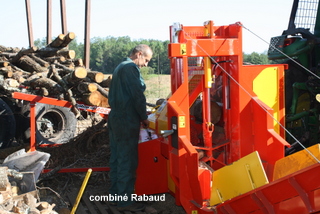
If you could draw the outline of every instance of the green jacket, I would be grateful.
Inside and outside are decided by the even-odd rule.
[[[109,103],[113,116],[129,116],[141,120],[147,119],[146,106],[146,99],[144,93],[146,86],[140,72],[140,70],[137,66],[130,58],[126,58],[125,60],[118,65],[114,71],[109,91]]]

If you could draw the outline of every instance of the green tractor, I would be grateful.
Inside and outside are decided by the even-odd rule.
[[[320,27],[319,0],[294,0],[289,22],[288,29],[284,31],[281,36],[271,38],[270,46],[268,52],[268,59],[288,64],[288,68],[285,72],[285,92],[286,122],[285,126],[288,131],[286,139],[292,146],[286,150],[287,155],[300,150],[304,147],[308,147],[315,144],[319,143],[320,139],[320,61]]]

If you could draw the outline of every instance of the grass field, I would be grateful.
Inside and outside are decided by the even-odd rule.
[[[171,89],[170,79],[170,75],[158,75],[152,74],[154,75],[146,75],[148,76],[144,77],[146,86],[147,86],[145,93],[146,99],[147,97],[147,102],[150,103],[155,104],[158,99],[161,98],[167,98],[170,93]]]

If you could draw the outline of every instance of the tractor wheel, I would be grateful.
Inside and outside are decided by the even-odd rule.
[[[38,144],[61,144],[66,143],[75,136],[77,123],[77,120],[74,114],[70,110],[70,108],[66,108],[62,107],[37,103],[36,106],[36,138]]]
[[[13,140],[15,135],[16,127],[16,122],[12,111],[5,101],[4,102],[0,97],[0,149],[9,146],[10,144]]]

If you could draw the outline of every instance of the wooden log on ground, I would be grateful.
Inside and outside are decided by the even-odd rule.
[[[49,57],[43,58],[44,60],[50,63],[54,63],[56,61],[60,63],[64,62],[65,60],[66,62],[66,58],[62,56],[52,56],[54,57]]]
[[[4,52],[17,53],[21,50],[20,49],[16,47],[15,48],[11,47],[7,47],[2,45],[0,45],[0,52]]]
[[[75,66],[79,67],[83,67],[84,65],[83,60],[80,58],[76,59],[74,61]]]
[[[26,80],[26,79],[23,74],[22,72],[18,71],[14,71],[12,77],[12,78],[16,80],[21,84],[25,82]]]
[[[37,51],[39,49],[36,47],[31,47],[27,49],[21,49],[17,54],[17,55],[12,58],[11,63],[14,63],[19,61],[22,56],[27,55],[31,53],[33,53]]]
[[[212,101],[211,102],[210,108],[211,114],[211,121],[208,122],[212,122],[214,124],[218,123],[220,120],[222,114],[222,110],[220,106],[216,102]],[[194,114],[195,118],[199,121],[201,121],[203,120],[202,109],[202,101],[198,101],[200,102],[195,103],[194,110]]]
[[[58,51],[60,50],[59,48],[49,47],[47,45],[47,47],[40,49],[36,52],[41,58],[48,57],[54,57],[56,56]]]
[[[102,82],[104,78],[104,74],[102,72],[92,71],[88,71],[87,73],[87,77],[91,80],[95,82],[100,83]]]
[[[87,70],[85,68],[81,67],[76,67],[72,72],[68,74],[63,77],[64,81],[66,81],[68,85],[69,84],[73,85],[77,83],[85,78],[86,78],[87,74]]]
[[[60,47],[67,47],[71,41],[75,39],[76,35],[74,34],[76,33],[70,32],[64,37],[64,40],[62,44],[61,43]]]
[[[101,86],[105,88],[109,88],[110,86],[111,80],[111,76],[110,76],[106,79],[105,79],[100,83],[98,84]]]
[[[35,79],[31,81],[30,82],[30,86],[33,88],[42,88],[40,87],[46,88],[51,96],[60,96],[63,92],[63,88],[56,82],[51,79],[43,77]]]
[[[42,66],[46,68],[47,68],[50,66],[50,62],[49,64],[48,62],[44,60],[39,57],[38,57],[33,54],[29,55],[31,58]]]
[[[97,88],[97,89],[101,94],[103,96],[107,98],[108,98],[108,93],[110,92],[98,84],[96,84]]]
[[[90,93],[96,91],[97,91],[98,87],[97,88],[97,84],[88,82],[81,82],[77,85],[77,89],[80,93],[81,94]]]
[[[5,67],[9,66],[9,62],[7,61],[0,61],[0,67]]]
[[[17,54],[18,53],[4,52],[0,52],[0,56],[3,56],[9,59],[10,58],[12,58],[16,56]]]
[[[75,51],[73,50],[67,50],[64,49],[57,51],[57,55],[60,56],[62,56],[66,58],[67,59],[74,59],[76,55]]]
[[[21,72],[23,76],[24,75],[29,75],[32,73],[23,70],[16,66],[11,64],[11,66],[14,72],[17,71]]]
[[[57,67],[63,69],[65,74],[66,74],[70,73],[74,71],[74,69],[71,69],[64,65],[60,63],[56,62],[52,63]]]
[[[61,47],[59,46],[64,42],[65,36],[64,34],[60,34],[47,46],[55,48]]]
[[[75,67],[74,62],[73,64],[73,60],[69,59],[61,63],[62,64],[67,67],[71,69],[74,69]]]
[[[99,106],[100,106],[100,105],[102,101],[102,96],[100,92],[98,91],[94,91],[94,92],[86,94],[83,94],[82,99],[83,102],[88,105]]]
[[[76,107],[76,101],[71,90],[67,87],[67,83],[61,78],[56,69],[54,65],[52,65],[51,68],[53,75],[54,76],[56,80],[64,90],[67,96],[67,100],[71,102],[73,106],[71,107],[71,111],[74,113],[76,118],[80,117],[81,113],[80,112]]]
[[[24,70],[32,73],[33,72],[47,72],[48,70],[47,68],[43,67],[40,65],[35,61],[33,59],[26,55],[25,55],[21,57],[16,64],[21,68]]]
[[[5,83],[6,87],[15,88],[19,87],[20,84],[19,84],[17,80],[11,78],[6,78],[4,81],[4,85]]]
[[[12,77],[13,75],[12,67],[10,66],[6,66],[8,67],[0,67],[0,74],[1,74],[8,78]]]

